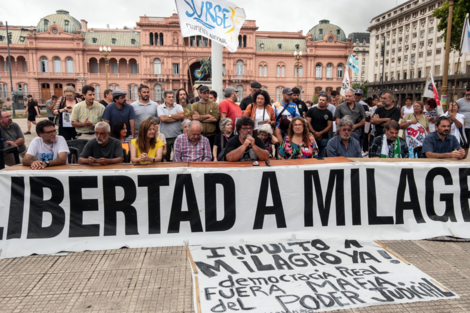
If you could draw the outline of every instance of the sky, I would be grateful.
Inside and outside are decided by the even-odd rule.
[[[230,0],[237,5],[245,9],[247,19],[254,20],[261,31],[287,31],[296,32],[302,30],[304,35],[323,18],[342,28],[347,35],[353,32],[366,32],[372,18],[407,1],[404,0],[288,0]],[[174,0],[118,0],[108,1],[84,0],[78,1],[38,0],[1,0],[0,5],[0,21],[8,21],[9,25],[15,25],[28,26],[37,25],[40,19],[50,14],[54,14],[56,10],[63,9],[69,11],[72,16],[79,20],[83,19],[88,20],[88,28],[105,28],[108,23],[111,28],[135,27],[140,15],[145,15],[149,16],[166,17],[176,12],[176,6]]]

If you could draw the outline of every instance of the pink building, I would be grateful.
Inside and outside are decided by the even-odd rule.
[[[99,29],[89,28],[86,20],[79,21],[63,10],[59,10],[54,14],[43,17],[35,27],[9,26],[12,37],[10,47],[14,90],[20,90],[33,95],[37,99],[45,101],[53,94],[61,97],[63,88],[68,85],[74,85],[79,92],[83,82],[77,78],[86,76],[86,83],[96,86],[100,99],[106,86],[105,61],[99,50],[100,45],[112,47],[108,68],[110,89],[118,88],[127,91],[129,99],[136,99],[137,88],[141,83],[151,87],[151,96],[154,100],[161,101],[163,90],[189,89],[188,61],[193,84],[196,79],[193,72],[200,67],[200,58],[207,59],[211,54],[211,41],[201,37],[181,38],[178,16],[174,14],[169,17],[141,17],[132,29]],[[274,99],[279,99],[282,87],[295,87],[298,81],[304,100],[310,99],[322,89],[329,92],[340,89],[347,58],[353,47],[340,27],[323,20],[305,35],[301,32],[276,32],[258,31],[255,20],[247,20],[242,28],[239,38],[239,50],[234,54],[225,49],[223,56],[224,67],[223,87],[231,86],[239,89],[239,96],[245,96],[249,93],[251,81],[259,81]],[[10,76],[8,68],[6,26],[0,23],[0,98],[10,98]],[[300,63],[298,80],[293,51],[301,51],[303,55]]]

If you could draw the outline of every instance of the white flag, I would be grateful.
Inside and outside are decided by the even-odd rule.
[[[181,31],[183,37],[198,36],[203,36],[226,47],[231,52],[236,52],[238,45],[238,35],[242,26],[246,19],[245,10],[230,2],[223,0],[212,0],[208,1],[196,0],[175,0],[179,18]]]
[[[461,53],[470,53],[470,25],[468,16],[470,16],[467,14],[464,24],[464,26],[461,41]]]
[[[344,98],[346,91],[350,89],[351,87],[349,76],[349,72],[347,69],[345,72],[344,78],[342,83],[342,87],[340,93]]]

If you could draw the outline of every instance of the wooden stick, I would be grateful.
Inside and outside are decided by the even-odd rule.
[[[436,281],[432,279],[431,278],[431,282],[432,282],[443,289],[447,291],[448,291],[448,289],[440,284]]]
[[[193,273],[196,274],[198,273],[196,266],[194,262],[188,246],[186,246],[187,253],[192,267],[193,269]]]
[[[195,275],[196,292],[197,309],[197,312],[199,313],[203,312],[201,310],[200,298],[200,294],[198,281],[198,277],[196,276]]]
[[[189,90],[191,90],[191,95],[192,93],[194,100],[196,97],[194,93],[192,79],[192,74],[190,68],[189,59],[187,54],[185,42],[183,37],[183,45],[186,58],[188,69],[189,77],[190,81],[190,85],[188,89]],[[188,44],[190,41],[190,37],[188,37]],[[189,104],[189,99],[187,99],[187,100]]]
[[[390,253],[407,265],[410,265],[410,263],[405,260],[394,252],[384,245],[378,241],[373,241],[376,243],[386,250],[386,251]]]

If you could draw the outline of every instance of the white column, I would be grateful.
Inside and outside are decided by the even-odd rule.
[[[223,78],[222,74],[223,66],[223,47],[219,44],[212,40],[211,57],[212,74],[211,72],[212,79],[212,90],[216,91],[219,99],[220,99],[223,91],[223,86],[222,82],[223,82],[222,78]]]

